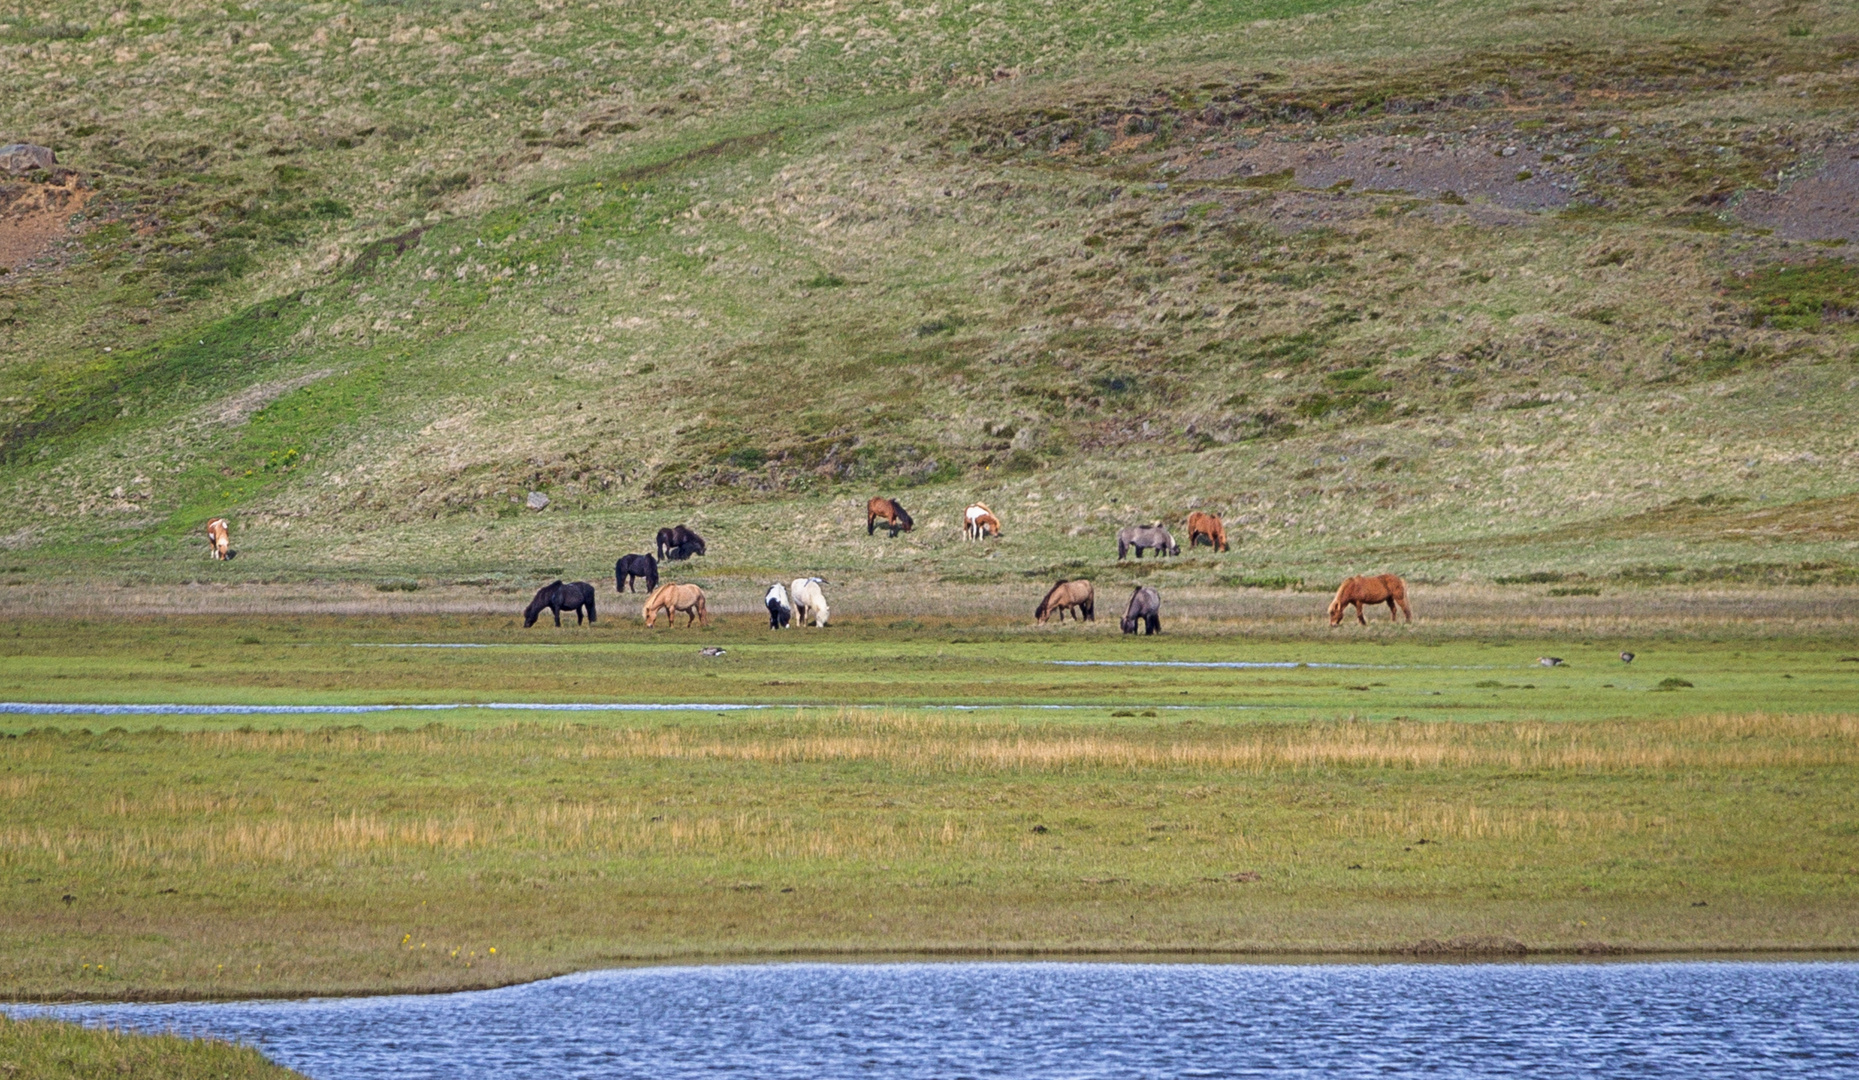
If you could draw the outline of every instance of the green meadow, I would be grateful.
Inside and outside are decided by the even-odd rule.
[[[497,708],[278,715],[4,716],[0,744],[0,984],[11,997],[157,997],[427,990],[485,986],[607,964],[686,958],[872,954],[1355,953],[1454,955],[1849,949],[1859,909],[1859,722],[1850,709],[1859,666],[1849,635],[1723,629],[1629,642],[1528,625],[1486,641],[1415,627],[1292,632],[1211,619],[1148,638],[1002,619],[909,620],[851,614],[827,630],[773,632],[746,615],[721,615],[711,628],[651,633],[617,613],[591,628],[511,627],[507,616],[338,617],[305,615],[15,621],[0,653],[5,700],[251,704],[690,703],[768,708],[549,713]],[[1268,663],[1285,667],[1077,666],[1084,661],[1151,664]]]

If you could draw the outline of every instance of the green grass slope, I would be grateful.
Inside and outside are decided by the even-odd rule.
[[[16,1020],[0,1015],[0,1071],[23,1080],[62,1080],[114,1075],[129,1075],[157,1080],[192,1080],[209,1077],[222,1080],[288,1080],[300,1074],[267,1061],[258,1050],[211,1040],[188,1039],[177,1035],[143,1035],[88,1028],[50,1020]]]
[[[15,568],[174,581],[206,574],[199,525],[231,515],[242,555],[214,578],[594,572],[661,525],[687,519],[720,537],[716,573],[884,566],[984,582],[1092,566],[1118,525],[1212,508],[1229,518],[1236,552],[1187,576],[1214,585],[1391,567],[1426,580],[1837,583],[1859,576],[1853,395],[1859,272],[1848,260],[1859,19],[1845,4],[1458,3],[1054,4],[1001,0],[960,9],[895,3],[53,4],[0,26],[0,135],[51,143],[91,195],[67,238],[0,279],[0,540]],[[893,543],[856,530],[865,496],[899,494],[923,526]],[[958,542],[959,508],[980,497],[1009,522],[998,557]],[[519,506],[533,489],[553,499],[541,515]]]

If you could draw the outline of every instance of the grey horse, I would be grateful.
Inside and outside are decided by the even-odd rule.
[[[1160,632],[1160,621],[1159,617],[1160,601],[1158,592],[1152,586],[1142,585],[1134,590],[1120,624],[1124,634],[1134,634],[1141,627],[1146,635],[1153,635]]]
[[[1134,548],[1138,559],[1142,557],[1145,548],[1170,555],[1179,555],[1179,546],[1167,529],[1158,524],[1145,526],[1131,526],[1123,528],[1117,535],[1119,561],[1124,559],[1130,548]]]

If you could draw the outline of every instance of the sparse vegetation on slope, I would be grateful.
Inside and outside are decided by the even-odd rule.
[[[1654,6],[1463,4],[1409,8],[1295,2],[1244,7],[1086,5],[1055,21],[1042,6],[1004,1],[955,13],[880,4],[768,10],[587,6],[57,9],[63,36],[12,26],[0,124],[55,145],[94,192],[68,247],[1,278],[4,540],[23,559],[120,566],[167,581],[192,572],[190,531],[219,512],[271,560],[227,563],[224,576],[343,573],[354,530],[392,525],[368,546],[402,573],[492,568],[509,553],[489,532],[571,544],[563,518],[630,535],[635,520],[733,504],[754,530],[883,488],[934,506],[1045,490],[1081,516],[1020,508],[1041,565],[1131,514],[1175,518],[1195,500],[1239,522],[1236,555],[1334,570],[1454,548],[1457,578],[1510,572],[1517,542],[1547,527],[1602,536],[1625,517],[1708,494],[1809,508],[1854,490],[1856,459],[1843,399],[1854,372],[1853,276],[1841,244],[1855,224],[1823,199],[1847,180],[1859,24],[1840,6],[1679,16]],[[1711,534],[1684,568],[1821,563],[1849,572],[1851,532],[1829,520],[1821,547]],[[1624,574],[1644,560],[1630,545],[1584,549],[1582,574]],[[907,559],[937,575],[966,573],[946,556],[908,549]],[[536,488],[554,500],[543,522],[511,521]]]

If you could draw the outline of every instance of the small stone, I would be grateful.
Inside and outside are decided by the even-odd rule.
[[[0,147],[0,168],[15,174],[22,174],[38,170],[51,170],[57,163],[55,152],[51,149],[40,145],[25,143],[14,143]]]
[[[536,511],[540,511],[546,508],[550,503],[550,499],[543,493],[539,491],[530,491],[527,496],[526,504],[529,509]]]

